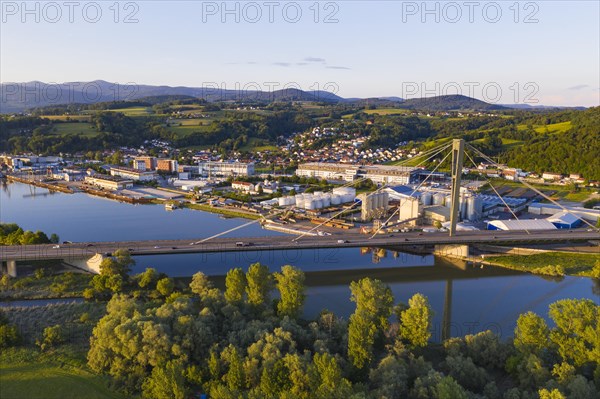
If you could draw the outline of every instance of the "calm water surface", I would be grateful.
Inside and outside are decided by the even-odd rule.
[[[189,254],[136,257],[135,274],[150,266],[173,277],[189,277],[199,270],[213,277],[218,285],[223,285],[223,276],[230,267],[247,268],[250,263],[259,262],[267,264],[273,272],[288,263],[301,268],[307,273],[307,297],[305,311],[307,317],[315,317],[324,307],[345,318],[354,311],[354,303],[350,302],[349,282],[369,276],[378,278],[390,286],[396,300],[405,302],[415,293],[419,292],[427,296],[435,312],[433,338],[439,340],[444,319],[453,336],[491,329],[506,337],[512,335],[518,315],[530,310],[546,317],[549,304],[562,298],[589,298],[599,303],[600,287],[591,279],[572,277],[555,280],[494,268],[459,268],[438,257],[413,255],[391,251],[369,251],[357,249],[321,249],[317,250],[276,251],[214,254]],[[3,223],[14,222],[29,230],[42,230],[48,234],[57,233],[62,240],[79,241],[99,241],[197,238],[209,236],[246,223],[244,219],[225,219],[213,214],[184,209],[169,212],[159,205],[132,205],[82,194],[49,193],[48,190],[17,183],[2,182],[0,188],[0,219]],[[231,232],[229,236],[281,235],[283,240],[291,237],[263,229],[257,224]]]

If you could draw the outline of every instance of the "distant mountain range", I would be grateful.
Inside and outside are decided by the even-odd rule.
[[[451,95],[407,100],[397,97],[359,98],[343,98],[327,91],[304,91],[292,88],[269,92],[232,90],[208,87],[200,87],[136,85],[120,85],[100,80],[88,82],[68,82],[60,84],[49,84],[37,81],[21,83],[0,83],[0,113],[11,113],[22,112],[32,108],[77,103],[91,103],[145,99],[154,104],[153,98],[175,98],[180,97],[197,98],[212,102],[230,101],[249,102],[314,101],[332,103],[355,103],[359,105],[391,106],[409,109],[433,111],[466,110],[479,110],[484,111],[514,108],[536,109],[541,108],[565,108],[522,105],[503,105],[491,104],[472,98],[460,95]]]

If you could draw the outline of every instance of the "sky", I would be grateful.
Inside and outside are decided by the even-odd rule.
[[[344,97],[384,97],[420,98],[446,94],[463,94],[492,103],[513,104],[580,106],[600,106],[600,1],[458,1],[454,2],[388,1],[248,1],[232,2],[210,1],[83,1],[27,2],[2,0],[0,32],[0,81],[4,83],[35,81],[51,83],[103,80],[120,84],[139,84],[272,90],[295,87],[305,90],[327,90]]]

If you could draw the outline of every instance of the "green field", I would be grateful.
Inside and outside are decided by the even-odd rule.
[[[364,110],[365,113],[371,115],[371,114],[386,115],[408,114],[415,111],[408,110],[406,109],[390,108],[384,108],[380,109],[376,109]]]
[[[39,117],[41,118],[45,118],[54,121],[71,121],[88,122],[92,119],[90,115],[43,115]]]
[[[101,377],[82,370],[67,368],[62,368],[56,365],[33,362],[27,363],[0,364],[0,398],[5,399],[76,399],[83,398],[90,399],[113,398],[121,399],[125,397],[110,390],[107,386],[107,380]]]
[[[591,276],[592,270],[597,262],[600,262],[600,255],[565,252],[550,252],[530,255],[513,255],[486,257],[486,261],[511,269],[542,274],[546,274],[539,271],[539,269],[549,266],[562,266],[567,275],[587,276]]]
[[[90,123],[82,122],[78,122],[74,123],[54,123],[53,133],[62,136],[77,134],[82,134],[85,136],[91,137],[96,136],[99,132],[95,129],[94,129]]]
[[[241,147],[240,150],[245,151],[277,151],[278,149],[276,146],[270,145],[264,143],[264,140],[255,138],[249,138],[247,144]]]
[[[569,131],[571,128],[571,121],[566,121],[568,122],[563,122],[545,125],[534,125],[533,127],[536,132],[541,133],[546,133],[544,132],[553,133],[563,133]],[[517,126],[517,130],[527,130],[527,125],[522,124]]]

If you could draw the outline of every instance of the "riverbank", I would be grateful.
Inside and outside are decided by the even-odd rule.
[[[528,255],[515,255],[485,256],[482,263],[505,268],[527,272],[534,274],[553,276],[562,276],[566,275],[575,276],[600,278],[600,254],[580,254],[569,252],[546,252]]]
[[[39,187],[45,188],[52,191],[58,191],[64,193],[72,194],[75,192],[69,188],[62,185],[45,183],[46,182],[37,181],[23,178],[12,175],[6,175],[7,180],[12,181],[33,185]]]
[[[241,210],[210,206],[211,205],[197,204],[185,203],[181,205],[181,206],[186,208],[219,214],[231,217],[251,219],[252,220],[257,220],[262,218],[262,215]]]

